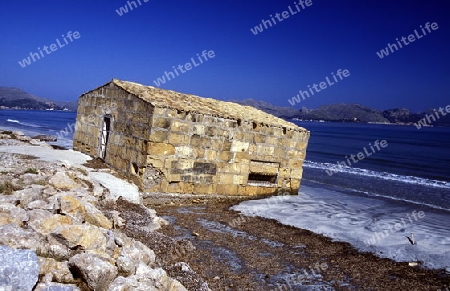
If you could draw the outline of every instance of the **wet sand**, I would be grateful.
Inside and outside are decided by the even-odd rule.
[[[276,221],[255,217],[246,217],[228,209],[238,202],[222,201],[206,202],[200,199],[192,201],[176,201],[169,205],[148,205],[157,210],[158,215],[167,219],[171,223],[158,231],[168,236],[190,242],[195,247],[195,251],[185,247],[181,247],[171,251],[170,255],[166,254],[167,260],[173,262],[185,261],[206,281],[212,290],[441,290],[445,290],[446,286],[450,286],[450,275],[443,270],[428,270],[417,267],[411,267],[406,263],[399,263],[386,259],[379,258],[372,254],[358,252],[349,243],[334,242],[330,239],[312,232],[280,224]]]

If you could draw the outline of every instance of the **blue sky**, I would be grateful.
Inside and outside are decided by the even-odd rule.
[[[450,32],[449,1],[373,0],[359,1],[312,0],[312,5],[255,35],[250,30],[276,14],[288,10],[289,5],[295,10],[294,1],[217,1],[213,0],[179,1],[135,1],[138,7],[120,16],[115,10],[127,5],[127,1],[119,0],[98,1],[86,0],[43,1],[27,0],[2,1],[0,35],[0,86],[15,86],[35,95],[61,101],[74,101],[83,93],[116,78],[154,86],[154,81],[166,71],[173,71],[172,66],[183,65],[205,50],[214,50],[215,57],[163,84],[162,88],[224,100],[251,98],[289,107],[288,99],[331,76],[339,69],[349,69],[350,76],[293,106],[315,108],[323,104],[342,103],[357,103],[378,109],[401,107],[418,110],[449,105],[450,63]],[[439,28],[381,59],[376,53],[403,36],[407,37],[428,22],[436,22]],[[23,68],[18,62],[41,49],[63,39],[69,31],[78,31],[82,37],[73,41]]]

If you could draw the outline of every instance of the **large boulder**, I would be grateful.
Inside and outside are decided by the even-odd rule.
[[[80,247],[85,250],[89,250],[106,251],[106,238],[100,229],[94,226],[90,225],[82,224],[84,225],[64,225],[57,228],[50,234],[55,238],[61,243],[71,249],[75,249]]]
[[[29,219],[27,212],[21,208],[14,205],[15,204],[7,203],[0,203],[0,225],[4,225],[9,223],[13,223],[19,225],[21,225]]]
[[[73,195],[64,195],[60,197],[60,203],[61,213],[68,215],[82,222],[83,221],[89,222],[90,224],[98,226],[107,229],[112,229],[112,222],[99,210],[93,205],[91,203],[85,202]]]
[[[31,202],[37,200],[42,199],[42,191],[44,187],[39,185],[33,185],[33,187],[29,187],[25,189],[17,191],[14,192],[14,196],[19,200],[20,200],[20,204],[24,207],[25,207]]]
[[[32,230],[22,228],[14,224],[9,224],[5,225],[0,225],[0,233],[3,235],[0,235],[0,245],[8,246],[12,248],[19,249],[28,249],[35,250],[39,254],[47,252],[47,242],[45,238]]]
[[[108,262],[94,255],[86,253],[82,253],[74,256],[69,260],[69,267],[73,273],[78,274],[87,284],[89,288],[100,291],[107,290],[111,282],[117,277],[118,273],[117,268]]]
[[[38,218],[38,217],[31,219],[30,220],[29,226],[36,231],[44,235],[48,235],[49,234],[59,227],[66,225],[72,225],[73,221],[71,217],[58,214],[54,214],[56,215],[51,215],[46,217]],[[36,213],[46,211],[44,210],[35,210],[31,213]]]
[[[85,221],[97,226],[100,227],[107,229],[111,229],[113,225],[111,221],[99,210],[93,205],[89,203],[85,203],[85,208],[84,217]]]
[[[137,268],[136,275],[125,277],[120,276],[114,280],[107,291],[124,291],[128,290],[145,291],[149,290],[174,291],[187,291],[187,289],[178,281],[167,276],[167,274],[162,268],[153,269],[146,265],[140,264]]]
[[[0,246],[0,286],[8,288],[2,290],[21,290],[26,291],[31,290],[38,281],[39,269],[39,264],[37,256],[35,252],[31,250],[20,250],[14,249],[4,246]]]
[[[54,282],[63,283],[67,284],[76,283],[76,279],[74,279],[73,275],[70,270],[67,261],[60,262],[52,258],[47,258],[39,257],[40,270],[40,274],[44,279],[45,282]]]
[[[65,172],[57,172],[50,178],[49,182],[51,185],[57,189],[63,190],[67,190],[74,189],[79,187],[81,186],[65,174]]]
[[[153,251],[146,246],[140,242],[135,240],[131,240],[130,242],[126,242],[122,248],[120,253],[117,259],[117,265],[120,271],[125,274],[130,275],[134,275],[137,267],[141,264],[149,265],[153,265],[155,261],[155,255]]]

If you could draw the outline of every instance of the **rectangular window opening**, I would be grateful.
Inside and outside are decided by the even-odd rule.
[[[248,183],[256,184],[267,185],[275,184],[277,179],[277,175],[275,174],[257,173],[251,172],[248,177]]]

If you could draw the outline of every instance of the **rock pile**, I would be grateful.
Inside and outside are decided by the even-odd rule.
[[[109,290],[113,291],[126,290],[187,290],[180,282],[168,276],[165,270],[160,267],[154,251],[141,242],[126,235],[120,228],[133,222],[125,220],[118,211],[110,211],[106,216],[100,209],[100,203],[114,204],[118,198],[109,194],[109,190],[96,181],[90,178],[88,170],[82,167],[68,166],[63,163],[51,163],[24,155],[0,152],[0,235],[0,290]],[[157,217],[155,211],[139,206],[146,209],[146,231],[151,232],[160,227],[166,221]]]
[[[0,130],[0,140],[2,141],[0,144],[6,144],[4,143],[11,145],[16,144],[18,144],[13,141],[19,141],[27,143],[36,146],[53,147],[45,142],[46,141],[57,141],[56,137],[49,136],[45,135],[39,135],[32,138],[19,131],[4,131]]]

